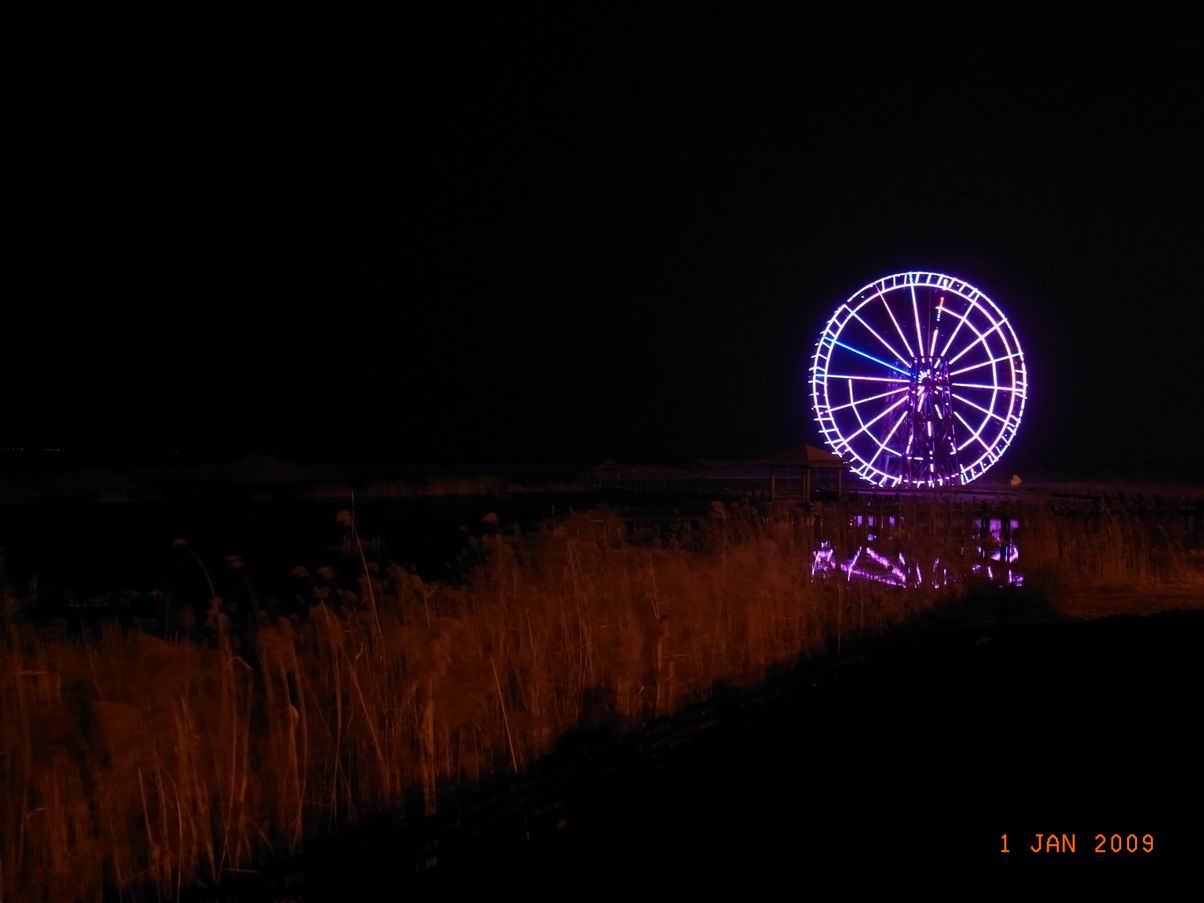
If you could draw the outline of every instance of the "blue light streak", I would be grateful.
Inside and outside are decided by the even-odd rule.
[[[904,369],[835,339],[831,338],[830,340],[832,344],[836,345],[902,374],[910,378],[911,374],[910,371]]]

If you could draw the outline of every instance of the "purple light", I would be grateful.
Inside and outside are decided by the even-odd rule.
[[[906,376],[910,376],[909,371],[882,360],[861,350],[831,338],[832,344],[843,348],[879,364],[887,367]]]
[[[877,279],[849,297],[830,318],[817,342],[810,368],[812,404],[825,443],[852,465],[852,472],[876,486],[935,486],[970,482],[985,473],[1007,449],[1018,430],[1027,396],[1027,369],[1015,332],[1000,309],[982,292],[959,278],[926,271],[910,271]],[[912,305],[915,345],[907,337],[890,300]],[[888,376],[876,376],[842,364],[856,361],[848,353],[893,372]],[[950,366],[981,346],[987,359],[956,367]],[[968,382],[953,382],[953,377],[968,372],[987,375]],[[908,357],[884,336],[894,329]],[[864,349],[876,344],[891,356],[886,360]],[[969,399],[955,389],[982,392],[981,398]],[[951,330],[941,329],[947,315],[956,321]],[[903,452],[890,446],[899,435]],[[886,383],[890,391],[874,388],[872,383]],[[833,397],[833,382],[845,398]]]
[[[922,352],[924,348],[924,343],[921,332],[920,320],[914,282],[910,286],[910,291],[914,317],[915,321],[917,342],[917,346]]]
[[[878,297],[882,300],[887,312],[899,335],[908,351],[908,355],[912,357],[916,356],[909,345],[905,335],[889,306],[884,294],[879,293]]]
[[[833,374],[828,377],[835,380],[847,380],[874,381],[892,383],[899,383],[908,384],[908,380],[893,378],[875,377],[860,375]]]
[[[909,360],[901,355],[862,318],[855,311],[851,311],[851,315],[857,319],[867,330],[901,362],[906,366],[910,364]]]
[[[852,407],[857,404],[862,404],[870,402],[907,391],[906,387],[898,389],[894,389],[884,393],[866,398],[842,404],[834,407],[829,410],[833,413],[844,409]]]

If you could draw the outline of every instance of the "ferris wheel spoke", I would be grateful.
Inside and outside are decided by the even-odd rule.
[[[942,357],[946,357],[956,335],[962,325],[967,325],[975,336],[964,348],[951,358],[947,358],[947,364],[950,365],[981,343],[990,355],[990,348],[986,341],[990,333],[998,329],[1000,324],[993,321],[991,327],[984,332],[980,332],[970,321],[970,313],[975,308],[972,304],[962,316],[951,312],[951,315],[959,319],[958,326],[942,350]]]
[[[949,311],[950,314],[955,317],[958,321],[941,352],[941,357],[946,357],[950,348],[962,326],[968,321],[970,312],[973,308],[973,304],[962,316]]]
[[[863,432],[868,431],[869,427],[887,415],[893,410],[907,401],[906,396],[887,408],[870,420],[862,424],[860,428],[848,436],[845,440],[846,445]],[[872,433],[869,434],[873,437]]]
[[[879,448],[870,459],[867,463],[867,467],[871,468],[881,452],[885,450],[890,451],[894,454],[899,455],[899,452],[893,450],[888,448],[889,443],[900,425],[907,419],[908,413],[906,410],[896,422],[884,440],[878,442]]]
[[[888,303],[884,294],[880,294],[879,296],[907,351],[913,357],[917,356],[912,350],[904,333]]]
[[[969,344],[956,355],[948,360],[949,365],[953,364],[972,349],[981,343],[989,356],[991,352],[986,339],[993,332],[999,332],[1005,346],[1008,347],[1008,343],[1001,330],[1002,322],[993,322],[991,328],[982,333],[975,331],[977,335],[977,339]]]
[[[911,379],[906,379],[867,376],[863,375],[833,374],[827,374],[825,379],[832,380],[848,379],[857,380],[909,384]]]
[[[910,366],[910,361],[902,356],[855,311],[850,308],[850,314],[888,350],[902,363],[906,366]]]
[[[940,331],[940,325],[941,317],[944,312],[944,297],[941,295],[937,308],[936,322],[935,327],[932,331],[929,352],[929,357],[935,357],[935,349]]]
[[[977,440],[988,453],[991,447],[980,437],[982,426],[976,431],[958,411],[954,410],[954,414],[961,422],[971,434],[971,438],[959,445],[957,450],[960,452],[973,441]]]
[[[859,404],[863,404],[884,398],[907,391],[907,387],[892,390],[862,399],[852,401],[833,407],[827,409],[828,413],[832,413],[852,407]]]
[[[951,371],[949,375],[950,377],[964,373],[976,369],[1021,356],[1021,352],[1013,352],[1013,353],[988,360],[980,363],[965,367],[955,371]]]
[[[1005,425],[1008,424],[1008,420],[994,412],[975,403],[957,393],[951,393],[952,397],[1004,423]]]
[[[840,341],[831,336],[830,341],[832,345],[838,346],[888,368],[909,377],[911,372],[881,359],[862,350]]]
[[[917,347],[922,355],[925,345],[922,338],[920,321],[914,283],[912,283],[910,287],[911,298],[916,330]]]
[[[955,382],[951,382],[950,386],[961,388],[972,388],[992,391],[1011,392],[1019,392],[1019,388],[994,385],[979,384]]]

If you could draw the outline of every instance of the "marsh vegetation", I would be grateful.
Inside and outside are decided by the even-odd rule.
[[[822,649],[835,650],[852,633],[881,630],[943,602],[971,598],[988,578],[983,566],[1008,560],[978,511],[950,502],[910,502],[885,515],[833,504],[821,516],[723,505],[672,530],[642,531],[607,512],[579,513],[524,534],[487,522],[465,580],[452,585],[425,581],[408,569],[375,560],[348,513],[340,516],[348,557],[339,567],[297,568],[304,603],[287,612],[227,611],[219,575],[190,630],[151,635],[114,624],[53,636],[21,614],[22,599],[8,596],[0,646],[0,900],[99,899],[103,892],[171,898],[300,849],[308,839],[379,812],[409,807],[437,813],[442,794],[530,764],[572,727],[590,723],[639,724],[707,696],[717,682],[756,681],[771,669]],[[1070,515],[1036,504],[1004,513],[1022,553],[1024,586],[1005,590],[1049,598],[1104,589],[1134,593],[1199,586],[1198,537],[1190,520],[1157,522],[1132,514]],[[824,550],[852,551],[867,544],[867,530],[884,560],[902,551],[933,576],[939,560],[947,579],[867,580],[846,571],[815,567]]]

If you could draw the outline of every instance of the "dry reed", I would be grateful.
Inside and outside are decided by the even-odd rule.
[[[0,901],[98,899],[105,893],[177,898],[182,889],[255,867],[257,861],[299,850],[306,838],[417,798],[432,813],[443,790],[529,763],[573,725],[598,716],[639,723],[707,695],[717,681],[750,679],[853,631],[875,629],[965,590],[964,580],[903,590],[871,581],[813,575],[819,536],[844,549],[866,541],[866,526],[854,527],[847,508],[808,520],[770,517],[717,507],[692,530],[661,541],[633,542],[623,521],[607,515],[579,514],[533,537],[486,536],[483,560],[463,587],[431,585],[401,567],[377,568],[358,545],[356,584],[314,583],[309,609],[233,638],[219,598],[210,601],[208,642],[170,642],[109,627],[93,639],[46,639],[8,608],[0,649]],[[1067,530],[1063,521],[1034,510],[1022,513],[1025,560],[1035,573],[1055,573],[1078,583],[1167,580],[1187,568],[1180,543],[1155,537],[1136,519],[1100,517]],[[900,512],[895,538],[916,558],[968,570],[982,549],[965,537],[966,510],[933,502]]]

